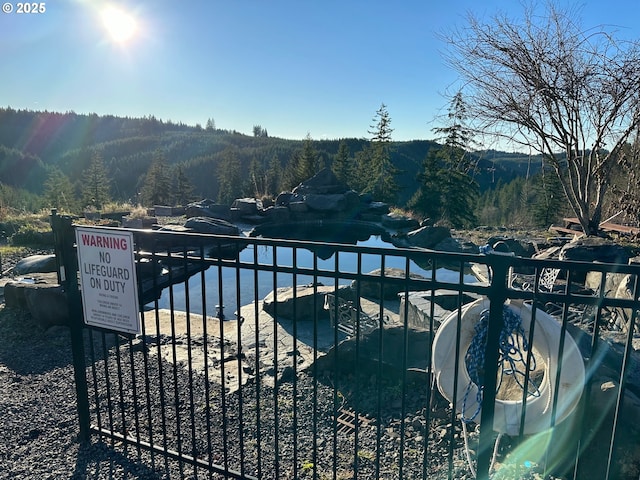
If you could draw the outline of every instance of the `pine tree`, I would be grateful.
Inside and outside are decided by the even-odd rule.
[[[53,167],[50,171],[44,183],[44,197],[48,207],[57,209],[64,212],[73,212],[76,207],[76,199],[73,186],[69,178],[65,175],[57,167]]]
[[[349,148],[345,141],[341,140],[339,144],[338,150],[332,162],[332,170],[338,180],[349,185],[351,184],[352,166],[350,163],[350,153]]]
[[[274,155],[271,160],[266,174],[266,193],[275,196],[283,190],[282,179],[283,175],[282,168],[280,161],[277,155]]]
[[[391,163],[391,148],[392,140],[391,135],[393,131],[390,125],[392,122],[386,106],[383,102],[373,118],[374,124],[369,132],[372,136],[371,141],[371,154],[368,159],[369,172],[366,190],[372,193],[375,199],[382,201],[391,203],[395,202],[399,188],[395,178],[400,171]]]
[[[236,199],[242,196],[243,188],[243,180],[241,169],[241,163],[235,150],[231,148],[228,148],[223,151],[221,160],[218,171],[218,203],[229,205]]]
[[[407,204],[408,208],[425,217],[436,221],[441,218],[443,207],[442,183],[446,176],[446,170],[439,165],[439,159],[435,150],[431,150],[428,154],[423,162],[423,168],[422,172],[418,174],[416,179],[420,186]]]
[[[319,165],[320,161],[318,153],[314,146],[313,141],[309,133],[308,132],[303,142],[303,146],[302,151],[299,156],[299,160],[296,168],[299,181],[304,181],[314,176],[319,170]]]
[[[566,199],[562,190],[562,186],[557,176],[554,172],[543,170],[541,174],[536,177],[534,185],[535,199],[532,208],[532,214],[533,220],[537,226],[548,227],[561,217],[566,204]]]
[[[456,228],[474,225],[477,220],[475,215],[477,198],[479,193],[479,185],[470,174],[474,171],[467,148],[473,143],[471,130],[465,126],[465,107],[461,95],[457,94],[453,99],[450,107],[446,126],[435,128],[435,132],[445,136],[442,146],[436,150],[430,151],[423,164],[423,171],[418,177],[420,187],[409,205],[419,212],[439,221],[446,221]]]
[[[158,149],[154,154],[153,160],[145,176],[144,183],[141,191],[143,204],[148,206],[157,205],[166,205],[172,203],[171,192],[171,170],[162,152]]]
[[[193,184],[186,175],[183,166],[179,165],[174,168],[174,175],[175,181],[173,187],[173,196],[174,202],[178,205],[185,205],[194,199],[193,195],[195,188]]]
[[[101,210],[104,205],[109,202],[111,198],[110,193],[110,180],[106,171],[101,153],[98,151],[94,151],[90,165],[83,173],[82,198],[84,205],[90,207]]]

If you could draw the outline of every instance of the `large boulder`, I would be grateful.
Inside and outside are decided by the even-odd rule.
[[[50,254],[48,255],[34,255],[24,258],[17,262],[13,269],[13,275],[23,275],[33,273],[39,273],[56,272],[56,259],[55,254]]]
[[[293,191],[294,194],[306,195],[311,194],[325,195],[330,194],[339,194],[344,193],[349,190],[348,186],[344,183],[338,180],[338,179],[330,168],[326,167],[312,177],[299,184]]]
[[[305,200],[304,202],[309,209],[317,211],[328,212],[339,212],[345,210],[347,205],[345,194],[341,193],[337,194],[316,194],[310,193],[305,196]]]
[[[241,217],[248,216],[257,215],[260,210],[262,210],[262,203],[260,200],[253,198],[241,198],[235,200],[232,204],[231,211]]]
[[[429,249],[433,249],[444,240],[451,237],[451,232],[448,227],[440,226],[425,226],[407,233],[406,238],[409,245],[413,247],[417,247]]]
[[[333,287],[319,285],[314,287],[313,285],[300,285],[295,289],[292,287],[282,287],[269,293],[263,300],[263,310],[274,317],[281,317],[298,321],[312,321],[314,318],[314,312],[319,318],[327,314],[324,310],[324,298],[325,294],[335,291]]]
[[[382,225],[390,229],[396,230],[407,229],[415,229],[419,227],[419,222],[415,219],[403,215],[399,213],[390,213],[382,216],[381,219]]]
[[[609,240],[603,238],[590,236],[592,237],[582,237],[572,241],[563,246],[559,255],[559,260],[567,260],[587,262],[595,262],[621,264],[627,264],[629,260],[629,255],[625,248]]]
[[[196,233],[224,235],[230,235],[237,236],[241,232],[239,227],[223,219],[207,217],[195,217],[187,219],[183,226],[190,231]]]
[[[364,280],[360,281],[354,280],[351,285],[354,292],[358,292],[358,286],[360,296],[376,300],[383,298],[386,300],[398,300],[398,294],[404,290],[404,286],[397,284],[392,284],[389,282],[384,282],[384,291],[382,288],[382,279],[378,281],[374,280]],[[385,278],[406,278],[406,272],[402,269],[386,267],[385,270]],[[370,271],[368,275],[381,277],[381,269]],[[425,277],[414,273],[410,273],[410,278],[415,279],[425,279]]]
[[[57,283],[57,274],[51,273],[38,273],[31,278],[20,281],[8,282],[4,288],[5,307],[27,310],[38,324],[44,328],[48,328],[55,325],[69,325],[69,314],[67,298],[63,287]]]
[[[226,205],[220,205],[209,199],[204,199],[197,202],[192,202],[185,207],[185,214],[187,218],[196,217],[209,217],[222,219],[226,220],[230,218],[230,208]]]

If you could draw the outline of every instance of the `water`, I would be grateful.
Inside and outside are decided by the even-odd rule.
[[[202,287],[202,277],[199,273],[190,278],[187,283],[174,284],[172,292],[174,310],[186,310],[188,289],[189,312],[200,314],[206,309],[207,315],[215,315],[217,305],[223,305],[225,316],[229,319],[242,306],[252,303],[256,297],[260,301],[273,290],[274,282],[279,287],[293,286],[293,274],[279,272],[275,274],[271,271],[254,271],[249,269],[212,266],[204,272],[204,293]],[[255,254],[259,265],[270,266],[274,263],[273,247],[261,245],[249,245],[240,254],[240,261],[253,263]],[[340,273],[358,273],[358,254],[351,252],[339,252],[337,268]],[[294,248],[277,246],[275,256],[278,267],[294,267]],[[316,253],[318,270],[336,270],[336,258],[334,253],[324,251]],[[300,268],[313,268],[314,255],[311,251],[298,247],[295,251],[295,265]],[[381,268],[381,255],[362,254],[360,273],[366,273]],[[386,255],[384,267],[406,270],[406,260],[403,256]],[[457,283],[459,279],[459,272],[439,268],[435,274],[439,281]],[[358,241],[356,245],[382,248],[393,248],[391,244],[385,242],[378,236],[372,236],[365,240]],[[431,272],[410,261],[409,272],[431,279]],[[171,294],[167,287],[162,293],[159,303],[159,308],[171,308]],[[297,274],[295,278],[297,286],[313,283],[314,276]],[[318,275],[315,281],[325,285],[335,285],[335,279]],[[348,285],[351,281],[347,279],[340,279],[338,285]],[[476,278],[466,275],[464,282],[473,282]],[[201,302],[204,296],[205,303]]]

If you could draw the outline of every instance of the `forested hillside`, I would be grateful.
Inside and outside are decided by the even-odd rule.
[[[371,143],[369,139],[313,140],[310,135],[304,140],[291,140],[269,137],[263,128],[254,128],[254,136],[218,129],[211,125],[206,128],[162,121],[153,117],[135,118],[32,111],[0,108],[0,184],[43,196],[54,173],[67,179],[80,196],[84,176],[98,153],[105,168],[110,197],[114,200],[138,203],[151,167],[156,162],[160,162],[189,182],[192,197],[225,201],[234,196],[276,195],[281,190],[293,189],[300,179],[295,172],[301,158],[311,162],[312,168],[331,167],[340,149],[347,162],[354,164]],[[438,145],[432,141],[416,140],[407,142],[392,142],[389,150],[392,165],[397,169],[398,194],[395,204],[404,206],[419,187],[416,178],[429,151]],[[530,164],[527,156],[489,151],[475,157],[476,166],[474,175],[481,192],[525,174]],[[539,168],[539,162],[532,162],[533,168]]]

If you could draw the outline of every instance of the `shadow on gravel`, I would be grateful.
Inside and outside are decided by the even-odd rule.
[[[70,334],[70,329],[65,326],[55,326],[45,330],[38,323],[34,321],[29,313],[20,309],[7,308],[0,304],[0,363],[19,375],[42,374],[57,368],[73,364]],[[111,349],[116,343],[125,342],[124,338],[111,334],[103,335],[95,332],[91,337],[94,343],[94,360],[101,360],[104,347]],[[85,353],[89,353],[89,333],[85,331]]]
[[[0,309],[0,357],[0,363],[20,375],[35,374],[41,374],[56,368],[66,366],[72,363],[72,359],[69,329],[65,327],[54,327],[44,331],[32,318],[28,312],[18,309],[7,308],[1,304]]]
[[[89,480],[94,479],[149,479],[147,480],[166,478],[168,473],[164,471],[164,461],[156,456],[156,461],[160,470],[156,470],[144,464],[141,455],[150,456],[146,453],[136,452],[135,448],[129,447],[122,452],[116,451],[104,443],[98,442],[91,444],[81,444],[78,454],[75,470],[70,479],[75,480],[85,479]]]

